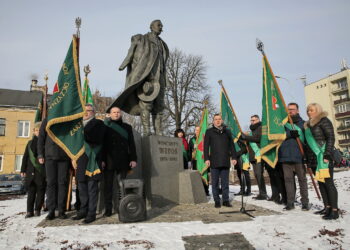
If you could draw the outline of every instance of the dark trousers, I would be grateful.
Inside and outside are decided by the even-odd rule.
[[[45,182],[41,180],[37,184],[34,179],[28,186],[27,189],[27,212],[34,212],[34,208],[36,211],[40,211],[43,205],[45,196]],[[44,177],[40,177],[38,178],[42,178]]]
[[[322,182],[318,182],[320,190],[321,195],[325,206],[329,206],[332,208],[337,209],[338,207],[338,193],[336,187],[334,183],[334,178],[333,180],[334,174],[334,170],[333,166],[331,167],[329,167],[330,176],[332,176],[330,178],[326,178],[324,183]]]
[[[294,204],[296,191],[295,182],[295,175],[297,176],[299,184],[300,190],[301,200],[302,204],[306,204],[305,205],[309,203],[308,194],[307,180],[306,175],[306,171],[302,163],[282,163],[283,171],[284,175],[285,185],[287,196],[287,203],[290,204]]]
[[[278,201],[278,200],[282,199],[283,202],[286,202],[287,198],[286,190],[284,180],[283,167],[279,164],[276,165],[274,169],[267,164],[265,164],[266,169],[268,173],[270,180],[272,194],[271,198],[274,200]]]
[[[70,162],[68,161],[60,161],[48,159],[45,163],[46,170],[47,190],[46,195],[47,193],[47,207],[50,212],[54,211],[56,207],[56,198],[57,200],[57,207],[60,213],[61,212],[65,211],[66,200],[67,196],[68,180],[68,173]]]
[[[79,213],[87,215],[87,217],[96,217],[97,202],[98,196],[98,181],[94,180],[87,180],[89,181],[79,182],[78,184],[79,192],[80,204],[80,208]]]
[[[256,163],[258,162],[254,162],[252,163],[254,172],[255,178],[256,179],[259,191],[259,195],[263,196],[267,196],[266,187],[264,177],[264,169],[262,164],[260,163],[262,162]]]
[[[244,170],[239,167],[238,166],[236,170],[237,172],[237,176],[238,176],[241,189],[242,193],[243,192],[251,193],[251,182],[250,177],[249,170]],[[244,176],[245,181],[243,181],[242,176],[242,171]]]
[[[116,169],[106,169],[104,172],[104,194],[105,210],[109,210],[111,211],[113,207],[113,201],[112,203],[114,193],[119,191],[119,183],[117,183],[118,190],[113,190],[114,182],[118,180],[117,179],[116,176],[119,175],[121,180],[125,179],[128,171],[126,170],[117,171]]]
[[[226,167],[224,168],[212,168],[211,171],[211,177],[212,189],[213,197],[215,202],[220,202],[219,191],[219,180],[221,181],[222,195],[222,200],[225,201],[229,201],[229,169],[231,169]]]

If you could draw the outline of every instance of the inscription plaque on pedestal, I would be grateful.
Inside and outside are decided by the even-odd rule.
[[[179,174],[183,169],[183,159],[181,147],[181,140],[178,138],[174,138],[155,135],[153,135],[142,138],[142,162],[144,173],[146,197],[152,207],[166,205],[170,203],[179,203]]]

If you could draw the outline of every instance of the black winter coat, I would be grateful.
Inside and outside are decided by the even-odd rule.
[[[210,167],[212,168],[231,167],[230,158],[237,159],[237,157],[233,142],[233,138],[230,130],[225,127],[219,129],[214,126],[206,130],[204,142],[204,157],[205,161],[210,160]]]
[[[249,161],[252,162],[256,162],[255,155],[255,154],[253,150],[249,144],[249,142],[253,142],[257,143],[257,144],[260,149],[260,141],[262,133],[262,129],[261,122],[259,122],[253,125],[250,125],[250,129],[252,133],[252,135],[246,135],[242,134],[241,139],[247,142],[249,155]]]
[[[137,161],[137,157],[136,150],[132,128],[129,124],[125,123],[121,120],[115,121],[111,121],[117,123],[128,132],[128,139],[126,139],[110,127],[106,126],[106,129],[104,143],[104,160],[106,163],[106,168],[110,170],[112,169],[121,170],[129,170],[130,166],[129,165],[130,161]]]
[[[298,163],[302,163],[303,156],[302,155],[300,151],[299,146],[295,138],[290,137],[290,131],[285,125],[286,135],[286,140],[284,141],[279,149],[278,156],[278,161],[281,162]],[[304,125],[305,121],[298,115],[294,117],[293,116],[293,120],[294,126],[298,126],[304,133]]]
[[[48,136],[46,131],[47,119],[44,119],[41,125],[38,140],[38,158],[45,158],[45,160],[51,159],[52,160],[70,161],[70,159],[68,155]]]
[[[36,185],[45,185],[45,168],[43,164],[42,167],[42,172],[39,172],[33,165],[30,159],[29,152],[29,146],[33,153],[35,158],[37,157],[37,149],[38,137],[34,136],[32,140],[28,142],[23,156],[21,168],[21,173],[25,173],[26,175],[25,180],[25,184],[27,187],[32,183],[30,182],[34,181]]]
[[[106,128],[102,120],[101,120],[94,118],[88,122],[84,127],[84,136],[85,142],[89,144],[91,148],[92,147],[95,147],[99,145],[103,145]],[[78,159],[77,164],[77,168],[76,177],[79,182],[88,181],[90,177],[95,180],[100,180],[101,176],[101,174],[99,174],[89,177],[85,174],[87,165],[89,160],[86,154],[85,153]],[[103,156],[103,148],[101,148],[101,151],[97,154],[96,159],[100,169],[102,169],[101,165]]]
[[[335,140],[334,130],[333,126],[331,122],[327,117],[327,113],[323,112],[317,117],[312,120],[310,120],[305,123],[305,127],[309,127],[311,130],[313,136],[320,147],[321,147],[325,144],[325,148],[324,159],[331,161],[333,161],[333,151]],[[306,155],[307,157],[307,161],[310,167],[314,168],[317,166],[317,162],[316,155],[312,151],[310,147],[306,147],[307,149]]]

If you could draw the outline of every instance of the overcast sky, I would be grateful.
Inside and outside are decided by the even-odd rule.
[[[68,1],[2,0],[0,4],[0,88],[29,90],[31,75],[36,74],[41,85],[45,71],[49,74],[49,90],[51,91],[56,80],[75,29],[74,20],[78,16],[82,18],[80,61],[81,69],[85,64],[90,64],[92,71],[89,77],[92,90],[98,88],[105,96],[114,96],[124,88],[125,73],[117,70],[127,53],[130,43],[130,37],[135,34],[148,32],[150,22],[155,19],[162,19],[164,30],[161,36],[171,49],[177,48],[189,54],[202,55],[207,64],[207,80],[214,98],[218,104],[220,90],[217,80],[222,79],[242,126],[248,125],[251,113],[261,114],[262,82],[262,65],[261,54],[256,50],[255,41],[258,36],[265,44],[265,51],[275,74],[287,79],[278,81],[287,102],[296,101],[301,105],[302,115],[305,119],[305,101],[302,81],[297,78],[307,75],[307,82],[312,82],[340,70],[340,63],[343,58],[350,62],[350,42],[349,21],[350,1],[326,1],[322,0],[312,1],[203,1],[116,1]]]

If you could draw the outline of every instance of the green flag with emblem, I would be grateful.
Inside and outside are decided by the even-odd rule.
[[[71,43],[65,59],[60,71],[57,82],[56,82],[50,104],[48,107],[48,121],[46,129],[47,133],[56,144],[62,148],[73,161],[76,161],[84,152],[84,142],[82,118],[84,114],[85,110],[84,102],[82,97],[79,66],[78,55],[78,48],[79,38],[73,35],[73,40]]]
[[[284,101],[278,86],[277,82],[267,59],[264,54],[263,61],[263,83],[262,114],[262,134],[260,144],[261,149],[260,152],[263,160],[267,163],[273,168],[276,166],[278,159],[278,150],[282,143],[286,139],[286,134],[284,126],[288,120],[288,113],[285,107]]]
[[[236,152],[240,151],[241,150],[240,146],[237,142],[242,133],[241,128],[238,121],[234,111],[229,102],[229,100],[224,89],[222,89],[221,94],[221,113],[224,123],[230,130],[232,134],[234,140],[234,144]],[[241,155],[242,162],[243,164],[242,169],[247,170],[249,169],[250,165],[248,153]]]
[[[82,90],[83,99],[86,104],[92,104],[93,106],[93,100],[91,92],[89,85],[89,81],[87,77],[86,76],[84,83],[83,92]]]
[[[199,135],[196,140],[196,145],[197,145],[195,157],[196,159],[196,163],[197,169],[201,175],[203,181],[208,185],[208,166],[206,166],[204,159],[204,139],[206,131],[208,127],[208,109],[204,108],[200,125],[200,131]]]

